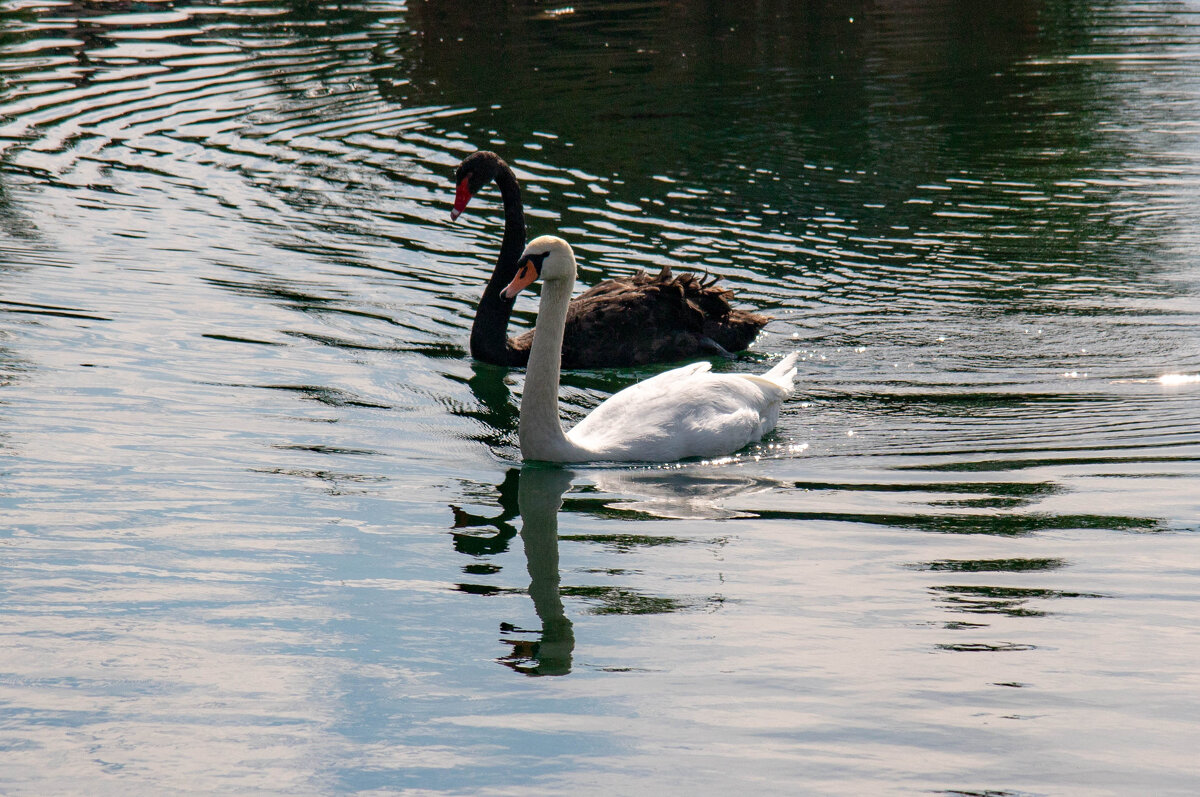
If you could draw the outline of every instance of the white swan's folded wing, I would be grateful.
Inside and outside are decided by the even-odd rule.
[[[750,379],[734,374],[711,374],[709,362],[701,362],[663,373],[620,391],[598,406],[566,435],[573,443],[601,454],[608,459],[662,461],[690,457],[724,454],[741,448],[773,427],[785,392],[777,385],[759,378]]]
[[[711,362],[703,360],[663,372],[637,383],[625,389],[637,388],[644,391],[656,390],[664,386],[676,383],[679,380],[696,375],[711,372]]]

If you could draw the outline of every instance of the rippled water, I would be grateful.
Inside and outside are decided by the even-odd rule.
[[[1193,794],[1200,780],[1200,588],[1200,8],[1191,3],[770,3],[755,5],[683,3],[84,3],[4,1],[0,70],[0,790],[7,794],[318,793],[694,793]],[[715,367],[742,371],[796,347],[804,352],[799,388],[773,437],[727,461],[657,468],[522,468],[514,434],[523,374],[472,363],[465,348],[474,306],[495,257],[501,225],[498,191],[487,189],[455,225],[448,221],[454,165],[475,148],[494,148],[519,169],[532,235],[557,230],[577,247],[583,283],[658,265],[710,270],[774,320],[749,355]],[[564,374],[565,413],[573,418],[647,370]],[[531,323],[536,300],[523,298],[516,322]]]

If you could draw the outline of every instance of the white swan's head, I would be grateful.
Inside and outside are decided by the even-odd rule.
[[[502,295],[509,300],[514,299],[520,291],[540,278],[547,282],[561,280],[573,282],[576,276],[576,261],[570,245],[564,240],[555,236],[545,235],[535,239],[527,245],[519,260],[520,264],[517,274],[507,287],[503,289]]]

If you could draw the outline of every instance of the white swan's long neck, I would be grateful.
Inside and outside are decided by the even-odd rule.
[[[562,344],[573,281],[568,279],[548,279],[543,284],[539,309],[526,372],[526,379],[520,407],[519,438],[523,457],[528,460],[555,461],[566,462],[587,459],[586,453],[567,439],[560,422],[558,400]]]

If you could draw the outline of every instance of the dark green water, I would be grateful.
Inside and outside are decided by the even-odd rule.
[[[1193,795],[1200,779],[1200,182],[1200,7],[1190,3],[574,3],[13,3],[0,3],[0,786],[5,794],[794,794]],[[532,234],[557,232],[575,245],[584,284],[639,268],[707,269],[774,320],[749,354],[716,368],[757,371],[766,357],[801,349],[800,386],[771,438],[727,461],[656,468],[522,468],[515,441],[523,373],[471,363],[465,342],[502,230],[498,191],[483,191],[457,224],[449,221],[454,166],[475,148],[496,149],[519,170]],[[564,374],[564,414],[571,420],[648,370]],[[535,299],[518,302],[517,325],[532,323]]]

